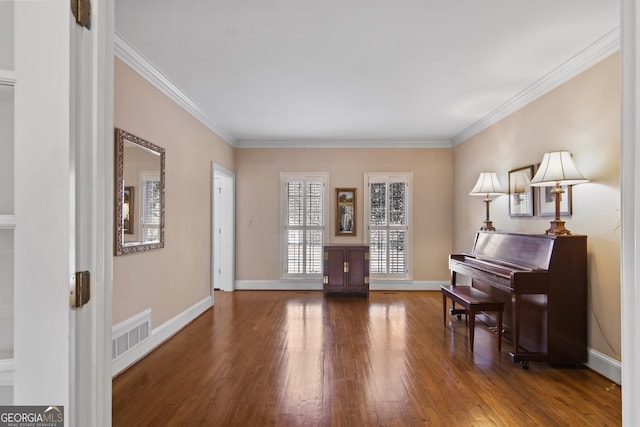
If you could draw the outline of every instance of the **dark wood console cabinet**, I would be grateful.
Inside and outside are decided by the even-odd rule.
[[[362,245],[325,245],[323,253],[324,260],[323,287],[323,293],[325,296],[329,294],[359,294],[368,296],[369,290],[369,247]]]

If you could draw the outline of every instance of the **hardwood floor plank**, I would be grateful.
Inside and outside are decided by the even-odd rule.
[[[445,329],[442,324],[442,302],[440,292],[371,292],[369,298],[351,297],[323,297],[321,291],[238,291],[231,293],[215,292],[215,306],[142,360],[113,380],[113,426],[203,425],[208,426],[446,426],[454,425],[497,426],[621,426],[621,388],[587,368],[560,368],[532,362],[528,371],[509,361],[510,342],[505,339],[501,353],[495,346],[496,335],[481,324],[477,325],[474,353],[469,352],[467,327],[452,316]]]

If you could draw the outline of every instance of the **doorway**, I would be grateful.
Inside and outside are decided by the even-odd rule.
[[[211,287],[213,296],[213,290],[234,291],[235,269],[235,173],[212,161],[212,269],[211,273],[212,281]]]

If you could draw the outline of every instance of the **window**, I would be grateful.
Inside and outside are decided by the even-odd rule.
[[[325,229],[327,208],[326,183],[328,179],[328,174],[301,174],[283,173],[281,177],[282,183],[282,207],[284,227],[284,237],[283,274],[285,278],[316,278],[321,277],[323,268],[322,261],[323,244],[325,239]]]
[[[141,222],[142,242],[156,241],[160,241],[161,188],[160,175],[156,173],[141,172],[142,190],[142,198],[141,203],[142,209]]]
[[[367,187],[365,205],[365,221],[367,221],[368,231],[366,237],[370,246],[370,275],[375,278],[406,279],[410,278],[410,254],[411,250],[410,213],[411,192],[410,191],[411,173],[365,173],[365,183]]]

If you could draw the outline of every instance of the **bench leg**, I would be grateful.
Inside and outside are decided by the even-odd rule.
[[[447,312],[446,314],[447,308],[447,298],[445,294],[444,293],[442,294],[443,300],[443,324],[445,328],[446,326],[446,322]]]

